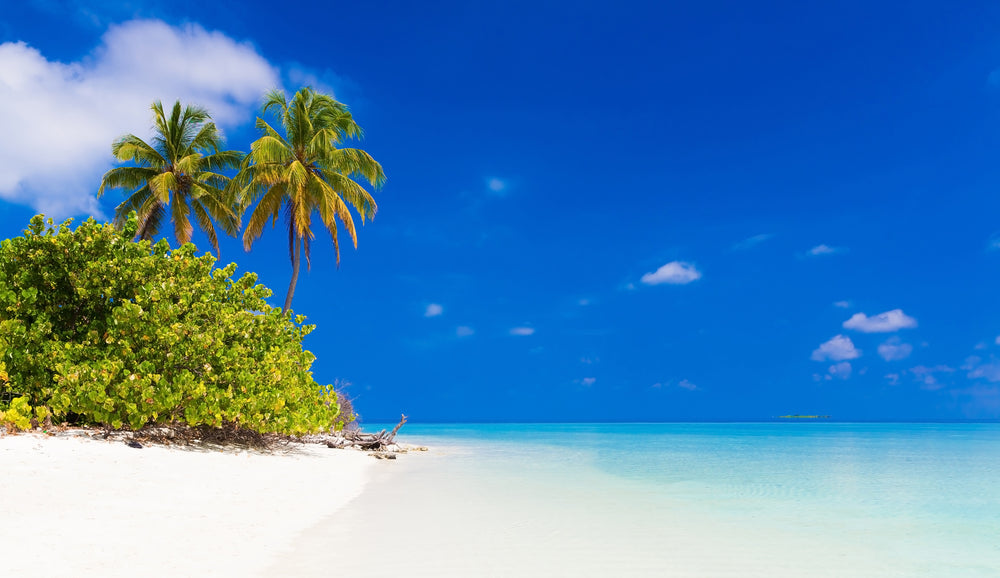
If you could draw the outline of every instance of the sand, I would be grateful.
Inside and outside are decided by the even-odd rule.
[[[253,452],[185,449],[149,446],[137,450],[124,444],[66,435],[21,434],[0,437],[0,574],[12,576],[242,576],[267,575],[267,568],[291,551],[306,530],[332,515],[360,493],[378,462],[361,452],[310,445],[288,454],[265,454]],[[316,574],[328,574],[316,566]]]

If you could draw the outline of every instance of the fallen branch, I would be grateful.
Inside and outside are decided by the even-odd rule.
[[[399,423],[389,432],[383,429],[376,433],[364,433],[359,430],[353,430],[341,432],[332,436],[325,436],[321,441],[331,448],[341,448],[354,447],[362,450],[375,452],[394,451],[395,437],[402,426],[406,423],[407,417],[403,414]]]
[[[407,420],[407,416],[405,414],[401,414],[401,419],[399,423],[394,427],[389,436],[388,440],[390,443],[394,441],[396,435],[401,427],[405,424]]]

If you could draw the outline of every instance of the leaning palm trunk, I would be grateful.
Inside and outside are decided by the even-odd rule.
[[[301,246],[297,236],[294,240],[294,248],[292,258],[292,264],[293,272],[289,287],[284,304],[282,312],[287,313],[291,307],[291,305],[299,274],[300,266],[300,258]]]

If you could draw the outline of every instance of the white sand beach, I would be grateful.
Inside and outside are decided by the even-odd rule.
[[[377,462],[363,452],[330,449],[316,445],[298,446],[295,452],[276,454],[148,446],[137,450],[122,443],[64,435],[0,435],[0,546],[1,574],[11,576],[239,576],[260,575],[294,545],[303,531],[328,517],[360,493]]]

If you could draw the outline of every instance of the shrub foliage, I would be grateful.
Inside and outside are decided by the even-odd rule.
[[[30,420],[54,419],[74,423],[133,429],[156,424],[245,428],[262,433],[304,434],[337,426],[339,399],[330,386],[318,386],[309,370],[315,356],[302,348],[302,339],[314,328],[265,303],[271,293],[252,272],[235,279],[236,264],[215,270],[212,255],[197,256],[190,242],[172,251],[165,240],[132,242],[139,224],[133,213],[121,231],[91,219],[72,230],[68,221],[57,227],[37,215],[23,235],[0,243],[0,411],[7,412],[6,422],[21,428]]]

